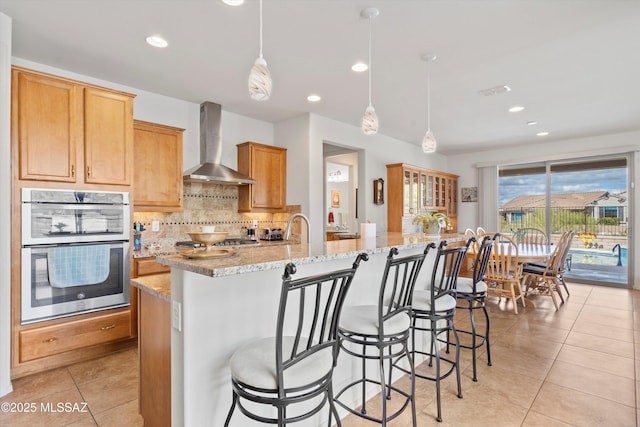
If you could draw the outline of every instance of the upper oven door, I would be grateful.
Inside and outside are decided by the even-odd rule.
[[[66,190],[34,189],[23,189],[22,194],[22,246],[61,243],[92,242],[99,241],[128,241],[130,234],[129,226],[130,222],[129,192],[81,192]]]

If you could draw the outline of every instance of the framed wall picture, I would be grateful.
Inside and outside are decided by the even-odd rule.
[[[374,180],[373,184],[374,188],[373,195],[373,201],[375,205],[380,205],[384,204],[384,180],[381,178]]]
[[[340,207],[340,192],[336,190],[332,190],[331,193],[331,207],[336,208]]]
[[[478,201],[477,196],[478,198],[478,187],[462,187],[461,190],[461,201],[464,202],[476,202]]]

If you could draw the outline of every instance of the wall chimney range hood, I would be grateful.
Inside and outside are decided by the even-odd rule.
[[[219,184],[235,185],[256,184],[255,180],[221,164],[222,149],[221,128],[221,105],[210,102],[203,102],[200,107],[200,164],[184,172],[183,177],[185,181],[207,182]]]

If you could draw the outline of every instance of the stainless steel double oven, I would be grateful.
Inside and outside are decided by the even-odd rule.
[[[130,201],[128,192],[101,192],[23,188],[22,193],[21,216],[22,220],[21,279],[21,323],[26,324],[93,311],[128,305],[130,301],[129,280]]]

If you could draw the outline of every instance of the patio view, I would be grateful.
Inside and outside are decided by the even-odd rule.
[[[500,219],[500,233],[513,233],[523,227],[534,227],[546,231],[552,244],[556,244],[562,233],[571,230],[575,232],[568,261],[566,277],[574,280],[624,285],[628,284],[628,238],[627,227],[630,214],[626,188],[627,172],[625,159],[600,161],[596,169],[595,162],[576,164],[554,164],[501,170],[499,183],[500,199],[499,213]],[[579,191],[566,191],[570,189]]]

